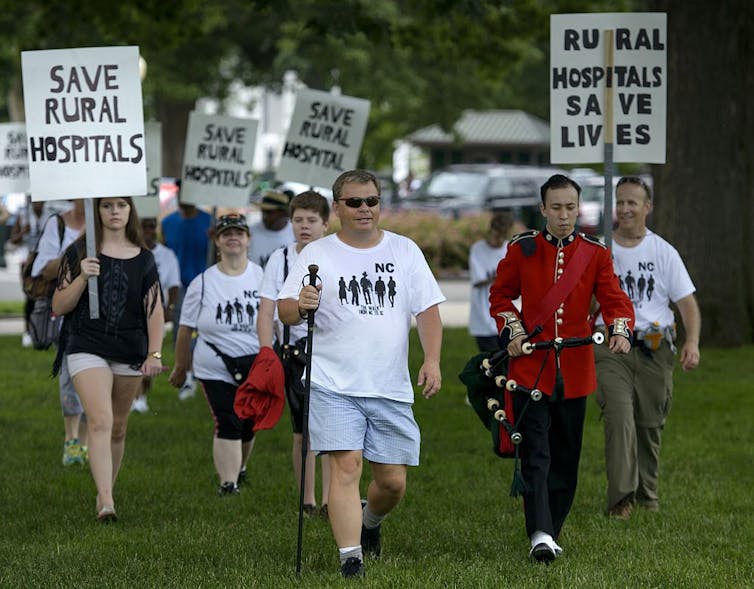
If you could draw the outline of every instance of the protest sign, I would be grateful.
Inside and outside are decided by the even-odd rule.
[[[16,192],[29,192],[28,153],[25,124],[21,123],[6,123],[0,125],[0,194],[4,194]]]
[[[184,157],[181,192],[182,202],[200,205],[243,207],[248,206],[253,182],[252,167],[258,122],[255,120],[203,114],[190,112],[189,121]]]
[[[666,15],[661,13],[601,13],[597,14],[564,14],[551,16],[551,116],[551,162],[556,163],[591,163],[604,161],[604,143],[613,143],[613,162],[665,163],[666,145],[666,96],[667,92]]]
[[[138,195],[146,194],[146,168],[144,154],[144,130],[138,48],[134,46],[67,49],[22,52],[22,69],[28,145],[31,194],[34,201],[73,198]]]
[[[368,120],[370,104],[367,100],[308,89],[302,89],[297,92],[295,107],[276,175],[277,180],[298,182],[312,186],[330,187],[342,172],[356,167]]]
[[[162,173],[162,151],[161,122],[145,122],[145,152],[147,172],[147,185],[148,191],[146,196],[138,196],[133,199],[140,218],[160,217],[160,205],[159,192]]]

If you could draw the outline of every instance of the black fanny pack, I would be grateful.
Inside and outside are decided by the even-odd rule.
[[[237,385],[240,385],[247,377],[257,355],[255,354],[235,357],[227,355],[223,352],[215,345],[210,342],[205,340],[207,344],[221,359]]]

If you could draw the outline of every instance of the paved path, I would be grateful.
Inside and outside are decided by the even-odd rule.
[[[468,321],[470,288],[468,282],[464,280],[448,280],[440,282],[440,287],[448,300],[439,307],[444,326],[457,327],[466,326]],[[11,251],[6,256],[7,268],[0,268],[0,301],[22,301],[24,297],[20,287],[19,272],[19,258]],[[0,323],[0,334],[21,334],[23,330],[23,319],[2,319]]]

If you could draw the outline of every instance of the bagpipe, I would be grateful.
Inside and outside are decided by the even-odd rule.
[[[472,357],[459,375],[459,379],[466,385],[468,401],[487,430],[491,431],[494,453],[503,458],[515,458],[514,474],[510,494],[513,497],[528,493],[530,489],[522,475],[519,454],[519,446],[523,440],[523,435],[519,430],[520,423],[531,402],[542,402],[544,394],[538,387],[539,376],[543,373],[541,368],[535,382],[529,388],[507,377],[510,357],[506,348],[495,352],[484,352]],[[601,332],[594,333],[591,337],[557,338],[551,340],[534,342],[529,341],[541,331],[537,329],[527,336],[522,346],[523,354],[530,354],[539,349],[552,350],[556,355],[556,382],[547,402],[560,402],[563,398],[563,383],[559,368],[558,356],[563,349],[585,345],[602,344],[605,338]],[[514,415],[513,404],[513,395],[521,395],[526,397],[526,401],[518,415]],[[548,359],[549,354],[543,358],[543,368]]]

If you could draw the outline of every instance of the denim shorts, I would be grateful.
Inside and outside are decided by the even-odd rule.
[[[81,371],[94,368],[109,368],[114,375],[123,376],[143,376],[140,370],[136,370],[128,364],[111,361],[96,355],[87,353],[73,353],[66,356],[70,377],[72,378]]]
[[[353,397],[329,391],[312,383],[310,392],[309,429],[312,451],[319,452],[346,450],[362,450],[364,459],[374,463],[414,466],[419,465],[420,443],[420,431],[413,415],[411,404],[381,398]]]

